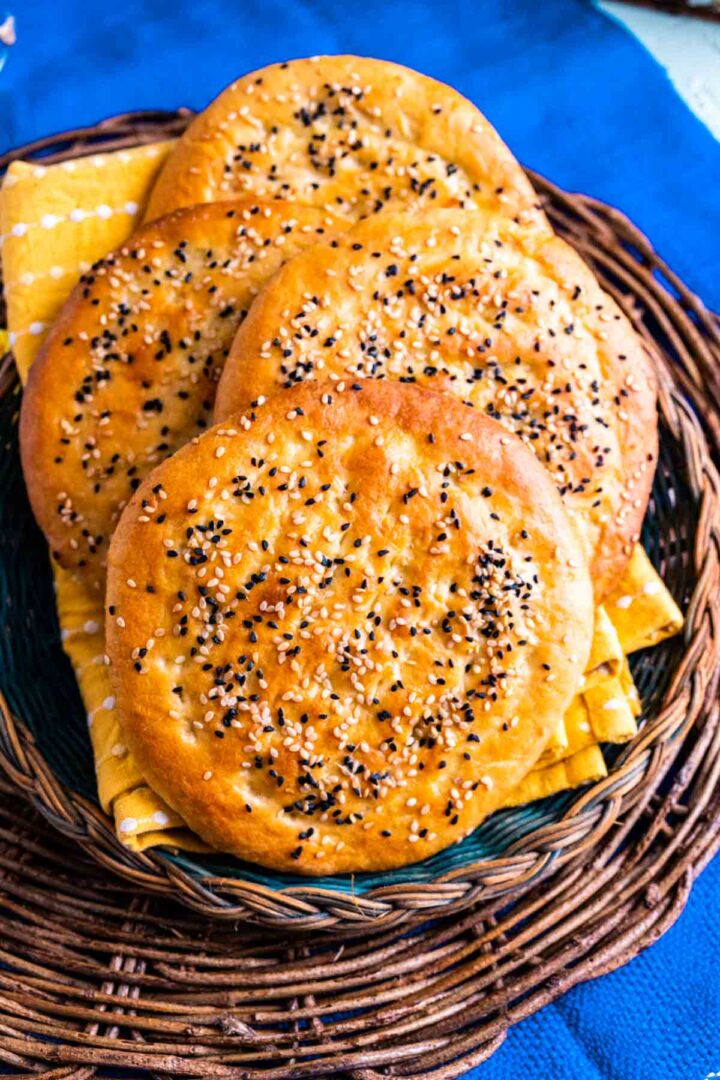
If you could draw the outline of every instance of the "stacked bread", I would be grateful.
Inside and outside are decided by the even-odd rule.
[[[233,83],[191,126],[169,156],[150,198],[148,224],[83,276],[33,366],[21,413],[23,463],[33,508],[57,561],[106,599],[107,652],[125,739],[148,783],[208,844],[267,866],[312,874],[392,868],[424,858],[466,836],[509,795],[540,759],[582,682],[591,647],[595,608],[621,576],[639,537],[657,455],[656,391],[651,369],[632,327],[575,252],[553,233],[521,168],[478,110],[448,87],[390,63],[351,57],[323,57],[272,66]]]

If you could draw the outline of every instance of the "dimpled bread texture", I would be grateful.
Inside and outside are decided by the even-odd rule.
[[[21,440],[23,467],[34,512],[60,565],[77,571],[89,585],[102,588],[108,543],[123,506],[148,472],[200,430],[210,426],[217,381],[236,330],[260,287],[287,257],[328,236],[337,225],[332,216],[318,209],[249,197],[177,212],[137,232],[123,247],[95,265],[82,279],[68,300],[31,371],[22,407]]]
[[[309,379],[390,378],[451,391],[520,436],[546,466],[583,535],[598,600],[618,578],[637,540],[649,495],[657,453],[656,389],[653,370],[631,325],[577,254],[561,239],[484,213],[437,209],[411,219],[388,211],[353,227],[337,239],[289,262],[258,298],[233,345],[217,395],[215,417],[217,421],[262,396]]]
[[[404,67],[384,61],[352,56],[325,56],[273,65],[237,80],[195,119],[165,163],[151,195],[147,217],[155,217],[183,205],[215,201],[241,191],[317,205],[357,221],[392,204],[411,211],[439,204],[458,207],[489,206],[512,217],[544,221],[536,194],[522,169],[487,120],[469,101],[447,86]]]
[[[146,480],[123,514],[110,548],[107,606],[107,648],[124,738],[151,786],[212,846],[269,867],[311,874],[390,868],[419,860],[469,834],[533,766],[577,689],[591,647],[592,589],[579,542],[553,484],[531,453],[502,427],[447,395],[393,382],[369,382],[339,394],[330,384],[302,386],[208,431],[165,462]]]

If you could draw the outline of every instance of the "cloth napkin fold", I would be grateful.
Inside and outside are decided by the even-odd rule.
[[[172,145],[171,141],[47,166],[16,162],[9,168],[0,191],[0,236],[9,339],[23,381],[64,300],[79,277],[94,261],[122,243],[140,222],[149,187]],[[623,743],[634,736],[641,708],[627,661],[627,654],[662,640],[682,628],[682,615],[639,544],[616,590],[597,611],[592,652],[582,689],[566,714],[537,765],[513,793],[506,805],[517,805],[606,776],[607,770],[600,743]],[[104,653],[104,616],[102,598],[92,595],[68,572],[55,568],[56,595],[64,649],[72,662],[86,708],[101,806],[114,818],[117,835],[128,848],[140,851],[157,844],[170,844],[191,851],[205,848],[175,812],[149,787],[123,742]]]

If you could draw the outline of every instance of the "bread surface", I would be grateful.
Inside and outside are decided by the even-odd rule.
[[[320,206],[357,220],[393,204],[409,211],[436,205],[465,206],[488,205],[510,216],[543,220],[536,195],[523,170],[480,110],[450,87],[402,66],[385,61],[354,56],[323,56],[272,65],[238,79],[193,121],[164,166],[151,195],[147,217],[156,217],[180,206],[226,198],[229,194],[248,191]]]
[[[33,366],[23,400],[21,430],[23,468],[34,512],[60,565],[75,570],[91,585],[102,588],[108,541],[124,505],[147,473],[197,432],[211,425],[216,384],[235,332],[260,287],[287,257],[332,234],[341,225],[329,214],[315,208],[245,197],[232,201],[178,211],[138,231],[123,247],[91,267],[71,294]]]
[[[651,487],[657,453],[656,385],[652,367],[630,323],[574,250],[559,238],[482,211],[434,209],[414,217],[388,211],[360,223],[336,239],[289,262],[259,296],[235,340],[217,394],[215,415],[218,420],[263,396],[313,378],[330,378],[340,383],[359,378],[393,379],[447,390],[518,434],[544,463],[582,533],[599,600],[615,582],[637,542]]]
[[[280,395],[249,414],[234,416],[188,444],[146,479],[123,514],[110,547],[106,634],[117,705],[126,742],[151,786],[213,847],[272,868],[310,874],[386,869],[422,859],[469,834],[534,765],[579,685],[591,644],[592,590],[580,543],[549,476],[517,438],[450,396],[394,382],[367,382],[341,392],[331,385],[309,384]]]

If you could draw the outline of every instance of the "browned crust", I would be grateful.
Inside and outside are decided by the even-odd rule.
[[[354,226],[333,244],[294,259],[268,284],[236,338],[217,393],[216,420],[289,383],[288,365],[294,365],[292,378],[313,378],[321,363],[320,377],[350,378],[368,373],[369,334],[377,329],[375,372],[379,377],[410,378],[423,385],[436,385],[484,408],[503,408],[501,397],[518,376],[517,359],[521,359],[523,376],[535,385],[535,419],[539,404],[551,411],[566,398],[555,396],[568,380],[578,387],[579,404],[592,415],[588,435],[572,436],[577,455],[556,478],[561,489],[572,481],[566,497],[588,527],[588,549],[598,600],[604,596],[622,571],[640,531],[651,488],[657,453],[656,385],[653,371],[640,339],[611,297],[603,292],[589,268],[568,244],[543,230],[521,229],[490,214],[439,209],[411,218],[388,212]],[[403,339],[392,308],[398,295],[406,313],[421,307],[422,284],[411,297],[404,290],[408,272],[427,270],[434,274],[461,275],[482,281],[482,296],[461,308],[476,327],[483,326],[493,344],[476,350],[471,365],[484,366],[489,355],[499,358],[505,382],[469,381],[464,374],[469,362],[461,350],[469,336],[426,338],[411,350],[407,342],[423,336],[408,329]],[[502,301],[509,319],[494,326],[490,315]],[[508,284],[494,278],[494,265],[509,268]],[[415,264],[398,254],[398,243],[417,255]],[[306,327],[322,327],[318,338],[309,338]],[[515,425],[515,408],[507,406],[508,424]],[[551,378],[552,393],[543,388],[545,378]],[[603,488],[596,501],[591,484]],[[309,358],[315,365],[310,371],[302,362]],[[545,453],[543,440],[531,444]],[[320,348],[318,341],[331,341],[331,347]]]
[[[107,646],[124,737],[148,783],[205,839],[215,847],[273,868],[312,874],[393,867],[425,857],[469,833],[534,764],[577,688],[589,652],[593,596],[579,543],[555,489],[533,456],[501,427],[446,395],[392,382],[369,382],[343,393],[314,383],[280,395],[258,410],[249,425],[237,415],[182,449],[150,475],[125,511],[112,541],[109,560]],[[370,831],[281,810],[304,792],[293,785],[298,756],[281,741],[282,732],[263,736],[262,767],[243,772],[247,729],[215,740],[213,718],[191,745],[181,734],[213,701],[194,705],[205,675],[197,662],[176,663],[197,639],[197,623],[191,614],[187,640],[170,628],[194,602],[199,570],[187,565],[181,551],[187,528],[205,520],[207,508],[222,508],[223,526],[232,530],[223,580],[231,597],[253,569],[271,562],[250,606],[245,593],[236,619],[213,624],[224,636],[201,662],[226,673],[248,649],[257,651],[264,678],[260,696],[273,723],[283,702],[285,733],[303,709],[317,732],[312,752],[332,760],[339,754],[334,728],[355,709],[353,744],[367,738],[372,750],[388,733],[374,715],[390,697],[400,719],[404,698],[438,672],[433,656],[468,657],[463,637],[438,645],[439,624],[448,605],[461,603],[448,589],[465,564],[465,553],[480,551],[490,535],[519,566],[531,555],[538,576],[533,639],[512,661],[519,678],[487,713],[478,698],[472,726],[480,741],[458,736],[457,747],[419,750],[425,769],[405,788],[386,792],[377,815],[348,791],[344,812],[366,810]],[[365,535],[360,576],[369,581],[376,613],[385,628],[393,611],[435,626],[430,637],[412,634],[407,622],[391,630],[396,661],[385,651],[372,705],[345,704],[349,676],[327,659],[325,634],[330,617],[311,615],[295,672],[276,658],[273,632],[246,615],[279,598],[296,569],[273,561],[298,547],[297,533],[311,535],[311,551],[327,526],[338,539],[325,545],[331,557],[359,550],[352,537]],[[283,461],[302,471],[299,459],[307,455],[314,463],[304,495],[327,476],[346,500],[357,494],[352,513],[331,494],[310,508],[279,490],[280,474],[248,507],[235,496],[222,496],[242,478],[259,494],[260,479]],[[354,609],[346,591],[358,588],[340,570],[328,591],[316,593],[329,610],[340,600],[351,608],[335,625],[341,631],[366,626],[365,603]],[[394,578],[402,568],[425,588],[420,613],[395,605]],[[449,553],[433,554],[438,510],[458,507],[462,528],[446,540]],[[448,790],[469,778],[478,787],[452,824],[445,812]],[[302,678],[324,663],[338,699],[315,699]],[[442,505],[440,462],[464,462],[448,503]],[[267,777],[269,742],[280,749],[274,768],[289,780],[281,790]],[[427,799],[421,826],[431,833],[415,845],[408,840],[412,820]],[[388,692],[386,675],[395,661],[405,683],[398,699]],[[428,489],[416,498],[400,497],[410,483]],[[463,663],[467,686],[481,687],[482,674],[468,675]],[[316,828],[312,838],[297,839],[308,824]],[[317,716],[336,700],[326,724]],[[338,525],[346,516],[353,523],[347,534]],[[407,801],[411,793],[419,799],[416,811]],[[301,694],[288,704],[287,689]],[[302,527],[290,514],[302,510]],[[396,736],[401,743],[413,720]],[[268,555],[258,546],[268,536]],[[152,637],[147,654],[137,650]],[[457,678],[445,664],[446,679]],[[388,465],[402,460],[396,473]]]
[[[121,247],[85,274],[63,307],[32,368],[23,399],[20,434],[23,467],[33,511],[60,565],[78,571],[90,585],[102,588],[108,541],[123,505],[142,476],[211,421],[216,382],[236,328],[260,287],[287,257],[331,235],[341,224],[323,210],[250,197],[177,211],[139,230]],[[58,509],[67,504],[79,516],[71,521]],[[126,300],[130,314],[120,317],[117,304]],[[114,339],[102,337],[112,330]]]
[[[375,196],[362,195],[362,188],[395,186],[391,200],[399,199],[406,205],[472,205],[473,199],[514,217],[520,215],[544,221],[533,189],[524,172],[492,126],[473,104],[445,84],[389,61],[352,56],[325,56],[272,65],[247,75],[230,85],[194,120],[163,167],[150,198],[147,217],[154,217],[183,205],[213,201],[239,189],[323,205],[355,219],[373,211]],[[337,168],[314,167],[306,149],[313,133],[333,136],[326,118],[334,108],[334,98],[325,115],[317,121],[311,118],[327,86],[360,88],[364,93],[352,108],[359,125],[352,133],[371,140],[356,152],[344,145],[337,149]],[[224,166],[240,148],[270,140],[267,154],[243,152],[251,168],[241,170],[228,182]],[[411,167],[404,178],[384,169],[388,157]],[[267,182],[267,171],[272,163],[277,167],[276,182]],[[458,171],[455,182],[445,172],[446,163]],[[431,175],[436,181],[418,195],[424,181]],[[285,160],[288,145],[292,144],[293,161],[289,166]],[[427,166],[427,156],[433,156],[443,167]],[[409,186],[410,171],[416,179],[413,191]],[[456,181],[461,172],[465,180],[460,187]],[[294,115],[304,107],[303,121]],[[273,127],[281,132],[273,143]],[[378,168],[369,169],[370,158]],[[389,142],[383,133],[392,132]]]
[[[73,322],[79,299],[80,287],[77,287],[65,305],[39,352],[30,372],[23,393],[19,430],[22,468],[26,487],[33,512],[50,545],[53,557],[61,562],[64,537],[58,534],[55,528],[53,505],[57,504],[57,490],[48,492],[48,474],[41,464],[48,461],[52,455],[50,430],[44,416],[48,399],[46,375],[49,364],[47,358],[53,348],[53,342],[63,340]]]
[[[613,298],[601,288],[597,279],[582,258],[562,239],[555,237],[542,241],[539,252],[550,273],[583,283],[583,317],[598,341],[603,373],[618,405],[615,415],[625,477],[622,500],[622,521],[610,520],[604,523],[592,569],[597,593],[601,599],[614,588],[640,536],[642,526],[651,492],[659,451],[658,413],[657,406],[658,384],[654,367],[641,339]],[[628,376],[633,383],[626,397]]]

